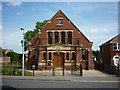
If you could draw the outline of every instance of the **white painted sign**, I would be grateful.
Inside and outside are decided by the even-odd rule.
[[[114,63],[115,64],[113,65],[118,66],[119,63],[120,65],[120,56],[116,55],[113,57]]]

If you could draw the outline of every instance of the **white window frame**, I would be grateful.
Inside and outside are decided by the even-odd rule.
[[[113,51],[120,51],[120,49],[119,45],[120,43],[114,43],[113,44]],[[114,44],[116,44],[116,49],[114,49],[115,45]]]

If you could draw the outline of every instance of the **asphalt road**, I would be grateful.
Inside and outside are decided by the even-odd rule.
[[[101,82],[97,81],[88,81],[90,82],[84,81],[49,81],[35,80],[16,80],[8,79],[4,79],[2,82],[2,86],[5,86],[15,88],[118,88],[118,82],[116,81],[111,82],[113,81],[99,81]]]

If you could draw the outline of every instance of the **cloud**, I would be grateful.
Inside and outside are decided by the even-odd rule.
[[[19,12],[15,13],[18,15],[22,15],[24,13]]]
[[[0,25],[0,32],[3,28],[2,25]]]
[[[91,34],[97,34],[100,33],[98,34],[103,33],[109,33],[109,30],[107,29],[101,29],[95,28],[94,30],[94,28],[89,31]]]
[[[19,6],[23,3],[21,2],[10,2],[6,4],[9,6]]]
[[[107,29],[103,29],[103,33],[104,32],[108,33],[110,31]]]
[[[92,29],[91,28],[90,33],[98,33],[98,29]]]

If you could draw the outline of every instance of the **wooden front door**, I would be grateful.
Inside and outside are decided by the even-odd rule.
[[[63,67],[64,65],[64,54],[63,53],[57,54],[59,53],[54,53],[53,62],[53,66],[56,67]]]

